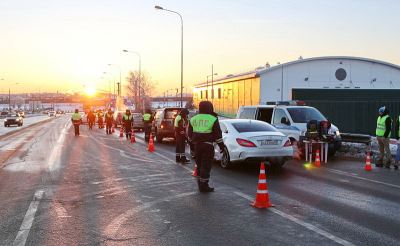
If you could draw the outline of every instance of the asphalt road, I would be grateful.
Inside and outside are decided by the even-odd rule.
[[[0,245],[339,245],[399,245],[400,211],[400,171],[374,168],[372,172],[366,173],[361,162],[333,160],[319,168],[314,168],[297,161],[289,161],[280,172],[267,170],[269,192],[274,208],[263,210],[256,209],[249,205],[254,198],[257,187],[259,167],[255,165],[246,165],[223,171],[217,164],[213,167],[211,184],[217,189],[214,193],[200,194],[197,190],[195,180],[190,174],[194,163],[183,166],[174,162],[174,143],[156,144],[156,153],[147,152],[142,133],[137,134],[138,143],[132,144],[119,138],[117,134],[107,136],[104,130],[96,129],[89,131],[86,126],[81,127],[81,136],[75,138],[68,117],[64,116],[45,123],[35,125],[2,138],[0,145],[0,226]]]

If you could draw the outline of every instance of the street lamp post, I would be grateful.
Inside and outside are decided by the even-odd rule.
[[[121,81],[121,67],[119,65],[115,64],[108,64],[108,66],[117,66],[119,69],[119,78],[120,76],[118,85],[117,90],[118,97],[119,96],[121,96],[121,84],[122,86]]]
[[[156,4],[155,9],[159,10],[163,10],[169,12],[177,14],[180,18],[181,22],[181,87],[180,106],[183,107],[183,20],[182,16],[178,12],[166,9],[160,6],[157,6]]]
[[[207,75],[207,81],[206,85],[207,91],[206,98],[208,101],[208,78],[211,77],[212,77],[212,82],[213,80],[213,76],[215,76],[219,74],[217,73],[213,73],[215,74]]]
[[[140,53],[133,51],[125,50],[124,48],[123,52],[132,53],[137,55],[139,59],[139,75],[138,73],[139,81],[137,82],[138,84],[139,89],[138,92],[138,96],[139,100],[137,100],[136,96],[137,86],[135,86],[135,103],[140,104],[140,93],[141,95],[140,91],[141,77],[141,57]],[[143,106],[143,111],[144,109],[144,104]]]

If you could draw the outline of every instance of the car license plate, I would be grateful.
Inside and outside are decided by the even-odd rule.
[[[259,140],[259,142],[261,146],[270,145],[278,145],[280,141],[278,140]]]

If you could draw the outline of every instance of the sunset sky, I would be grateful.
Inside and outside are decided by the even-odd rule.
[[[206,80],[206,76],[211,74],[211,64],[214,64],[214,71],[220,75],[247,71],[268,62],[272,65],[297,59],[300,55],[304,57],[335,55],[360,56],[400,64],[400,0],[204,0],[200,1],[166,0],[151,1],[147,0],[0,0],[0,80],[0,93],[5,93],[10,86],[14,92],[53,92],[57,91],[68,92],[82,91],[85,85],[107,90],[109,82],[119,79],[118,67],[106,64],[120,64],[123,79],[129,70],[136,70],[138,66],[138,56],[120,52],[124,49],[140,52],[142,59],[142,70],[146,71],[157,85],[156,95],[161,95],[165,90],[180,87],[180,21],[178,16],[164,11],[154,10],[154,4],[182,13],[184,21],[184,83],[189,92],[193,84]]]

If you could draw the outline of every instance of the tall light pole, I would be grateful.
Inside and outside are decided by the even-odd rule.
[[[137,88],[135,88],[135,105],[136,103],[138,104],[137,107],[140,103],[140,95],[141,85],[140,87],[141,81],[141,57],[140,53],[139,53],[135,51],[131,51],[124,49],[123,52],[132,53],[138,56],[139,60],[139,72],[138,76],[139,78],[138,85],[139,89],[138,92],[138,96],[139,100],[137,100],[136,95]],[[144,109],[144,104],[143,106],[143,111]]]
[[[155,9],[160,10],[162,10],[176,14],[180,17],[181,23],[181,91],[180,106],[183,107],[183,20],[182,16],[178,12],[166,9],[160,6],[157,6],[156,4]]]
[[[213,73],[215,74],[208,75],[207,76],[207,81],[206,85],[207,91],[206,98],[208,101],[208,79],[209,77],[213,77],[215,75],[215,76],[219,74],[217,73]],[[213,78],[212,79],[213,81]]]
[[[117,93],[118,91],[118,96],[121,96],[121,86],[122,88],[121,84],[122,86],[121,81],[121,67],[119,65],[115,64],[108,64],[108,66],[115,66],[119,68],[119,78],[120,76],[118,86],[117,90],[118,89]]]

